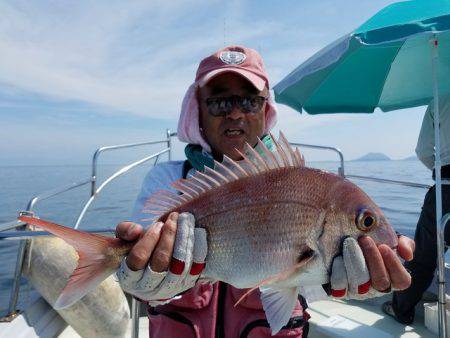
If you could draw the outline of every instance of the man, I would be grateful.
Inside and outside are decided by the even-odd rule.
[[[383,303],[383,311],[392,316],[399,322],[405,324],[410,324],[414,321],[415,307],[421,299],[423,294],[431,284],[437,264],[436,217],[436,210],[435,185],[433,185],[426,194],[416,229],[415,236],[416,249],[413,260],[404,265],[410,271],[412,283],[408,289],[394,292],[392,302]],[[450,213],[450,95],[446,95],[439,98],[440,117],[441,153],[442,203],[442,214]],[[424,116],[417,144],[416,153],[420,161],[433,172],[433,179],[435,179],[434,162],[434,101],[431,101]],[[445,242],[450,244],[450,227],[447,227],[445,233]]]
[[[122,264],[118,276],[124,290],[149,303],[150,332],[152,337],[162,337],[183,336],[206,337],[260,337],[271,336],[258,293],[254,293],[237,306],[233,305],[245,292],[224,283],[208,284],[196,283],[204,265],[206,254],[206,234],[200,229],[194,227],[195,221],[192,215],[172,213],[164,224],[157,223],[144,233],[142,226],[129,222],[120,223],[117,227],[118,236],[126,240],[133,240],[142,236]],[[276,111],[270,96],[268,78],[261,58],[257,52],[246,47],[232,46],[223,49],[202,60],[198,68],[194,84],[189,88],[183,101],[178,130],[180,140],[188,143],[185,151],[188,161],[164,163],[153,168],[146,178],[136,205],[135,221],[140,221],[149,217],[140,213],[145,201],[158,190],[165,189],[174,181],[187,175],[191,167],[201,171],[206,166],[213,167],[213,159],[221,161],[224,154],[235,160],[241,159],[236,149],[243,151],[245,142],[255,146],[259,137],[270,147],[272,141],[267,134],[276,122]],[[331,286],[331,293],[337,296],[363,296],[369,293],[370,286],[377,290],[384,291],[393,287],[403,289],[409,285],[409,277],[393,250],[385,246],[377,247],[370,238],[364,237],[359,241],[366,257],[372,283],[358,274],[351,280],[357,284],[351,287],[346,278]],[[306,302],[300,297],[288,323],[276,336],[306,337],[308,332]],[[399,241],[399,251],[403,257],[410,259],[412,254],[411,242],[402,237]],[[366,272],[367,267],[358,244],[349,245],[363,263]],[[335,271],[340,272],[345,266],[337,264]]]

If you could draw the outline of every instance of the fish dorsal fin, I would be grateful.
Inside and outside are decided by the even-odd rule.
[[[260,173],[263,172],[263,168],[258,166],[258,161],[253,158],[252,158],[250,154],[248,155],[242,152],[237,149],[235,149],[238,154],[244,159],[240,161],[251,175],[255,175]],[[249,147],[250,148],[254,151],[253,148]]]
[[[254,163],[256,167],[263,171],[269,171],[270,169],[269,163],[252,147],[247,143],[246,143],[244,147],[245,154],[249,154],[248,158]]]
[[[143,212],[152,214],[156,218],[194,199],[211,190],[242,178],[253,176],[273,170],[289,167],[304,167],[304,159],[297,149],[294,151],[284,135],[280,131],[280,136],[277,142],[271,134],[275,150],[271,151],[264,142],[259,139],[255,148],[246,143],[242,152],[236,149],[242,158],[242,161],[235,161],[224,154],[222,163],[214,161],[214,169],[205,166],[204,172],[197,171],[186,179],[181,179],[172,183],[172,186],[182,194],[178,194],[166,191],[159,191],[150,197],[144,206]]]
[[[305,166],[305,160],[304,156],[300,153],[298,148],[297,147],[294,154],[296,158],[298,163],[300,163],[300,166]]]
[[[268,165],[270,169],[280,168],[279,162],[277,160],[273,152],[269,150],[265,144],[260,140],[262,139],[258,139],[258,149],[264,154],[265,160]]]
[[[198,172],[196,172],[189,178],[193,181],[191,182],[194,182],[205,189],[205,191],[207,191],[213,188],[213,185],[206,180],[202,177],[200,176]]]
[[[279,139],[279,144],[284,153],[285,153],[290,166],[296,166],[295,155],[294,151],[287,140],[283,133],[280,130]]]
[[[219,161],[214,161],[215,166],[215,170],[219,173],[220,173],[225,177],[232,181],[239,179],[238,173],[236,173],[227,166],[223,163],[217,162]]]
[[[230,180],[216,169],[212,169],[209,167],[205,166],[205,173],[211,177],[213,177],[220,185],[225,184],[230,182]]]
[[[281,160],[281,165],[282,167],[286,167],[290,166],[289,161],[289,160],[283,149],[280,145],[275,139],[272,134],[270,134],[274,144],[276,148],[276,153]]]
[[[238,162],[233,160],[226,155],[224,155],[222,164],[224,165],[234,172],[237,176],[241,178],[243,177],[247,177],[251,175],[251,173],[250,173],[243,168]]]
[[[298,149],[294,150],[282,132],[280,132],[280,136],[278,141],[271,135],[272,140],[275,147],[275,151],[270,151],[264,143],[259,139],[256,147],[254,148],[247,144],[245,144],[243,153],[237,150],[243,159],[240,163],[244,166],[248,173],[252,175],[278,168],[293,167],[304,167],[304,157],[299,153]]]
[[[264,287],[260,288],[261,294],[261,299],[267,320],[268,321],[273,335],[277,334],[281,330],[283,326],[287,324],[292,314],[296,304],[299,291],[299,287],[283,288],[267,288]]]
[[[199,195],[205,192],[207,190],[197,181],[192,179],[190,180],[185,180],[184,184],[188,186],[192,189]]]
[[[167,211],[175,209],[187,201],[186,196],[181,195],[167,190],[160,190],[150,196],[150,197],[144,204],[142,211],[143,213],[147,213],[153,215],[148,218],[142,219],[139,221],[146,222],[150,222],[156,220],[160,216],[166,213]]]
[[[183,195],[191,199],[198,196],[199,194],[189,183],[189,181],[185,179],[181,179],[172,183],[171,186],[179,191],[183,193]]]

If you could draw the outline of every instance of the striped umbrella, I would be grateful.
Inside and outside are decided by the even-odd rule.
[[[429,104],[434,98],[434,125],[439,126],[439,95],[450,93],[450,0],[417,0],[395,3],[383,9],[349,35],[345,36],[324,48],[298,67],[274,87],[276,101],[287,105],[301,112],[302,109],[311,114],[336,113],[372,113],[378,106],[382,111],[387,111]],[[440,153],[440,135],[439,127],[435,129],[436,215],[436,223],[438,250],[439,284],[439,337],[447,337],[444,252],[443,225],[450,217],[449,213],[442,218],[441,164]]]
[[[433,44],[436,36],[439,44],[439,57],[437,61],[439,89],[441,93],[450,91],[450,0],[427,0],[395,3],[383,9],[353,32],[339,39],[314,55],[294,70],[274,87],[276,101],[287,105],[299,111],[303,109],[310,114],[333,113],[371,113],[377,107],[386,111],[428,104],[433,97],[432,66],[430,55],[430,37]]]

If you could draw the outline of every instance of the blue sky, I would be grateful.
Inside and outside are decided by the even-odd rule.
[[[257,49],[263,57],[273,85],[310,56],[329,43],[356,28],[377,11],[392,2],[379,0],[323,1],[163,1],[4,1],[0,1],[0,123],[0,165],[35,164],[88,164],[95,149],[103,145],[137,142],[162,138],[166,128],[176,129],[180,105],[186,89],[193,80],[196,68],[201,58],[226,45],[241,44]],[[333,115],[319,116],[301,115],[288,107],[279,105],[279,117],[276,131],[282,129],[291,141],[338,146],[349,160],[371,151],[382,152],[395,159],[407,157],[413,154],[425,107],[384,114],[380,112],[370,115]],[[311,154],[309,159],[335,159],[329,155]],[[182,145],[178,143],[176,154],[181,157]]]

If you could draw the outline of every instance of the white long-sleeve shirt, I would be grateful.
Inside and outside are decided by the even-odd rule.
[[[420,161],[432,171],[434,168],[434,110],[434,101],[432,100],[429,105],[424,116],[416,148],[416,153]],[[440,132],[441,162],[442,166],[450,164],[450,95],[443,95],[439,97]]]

